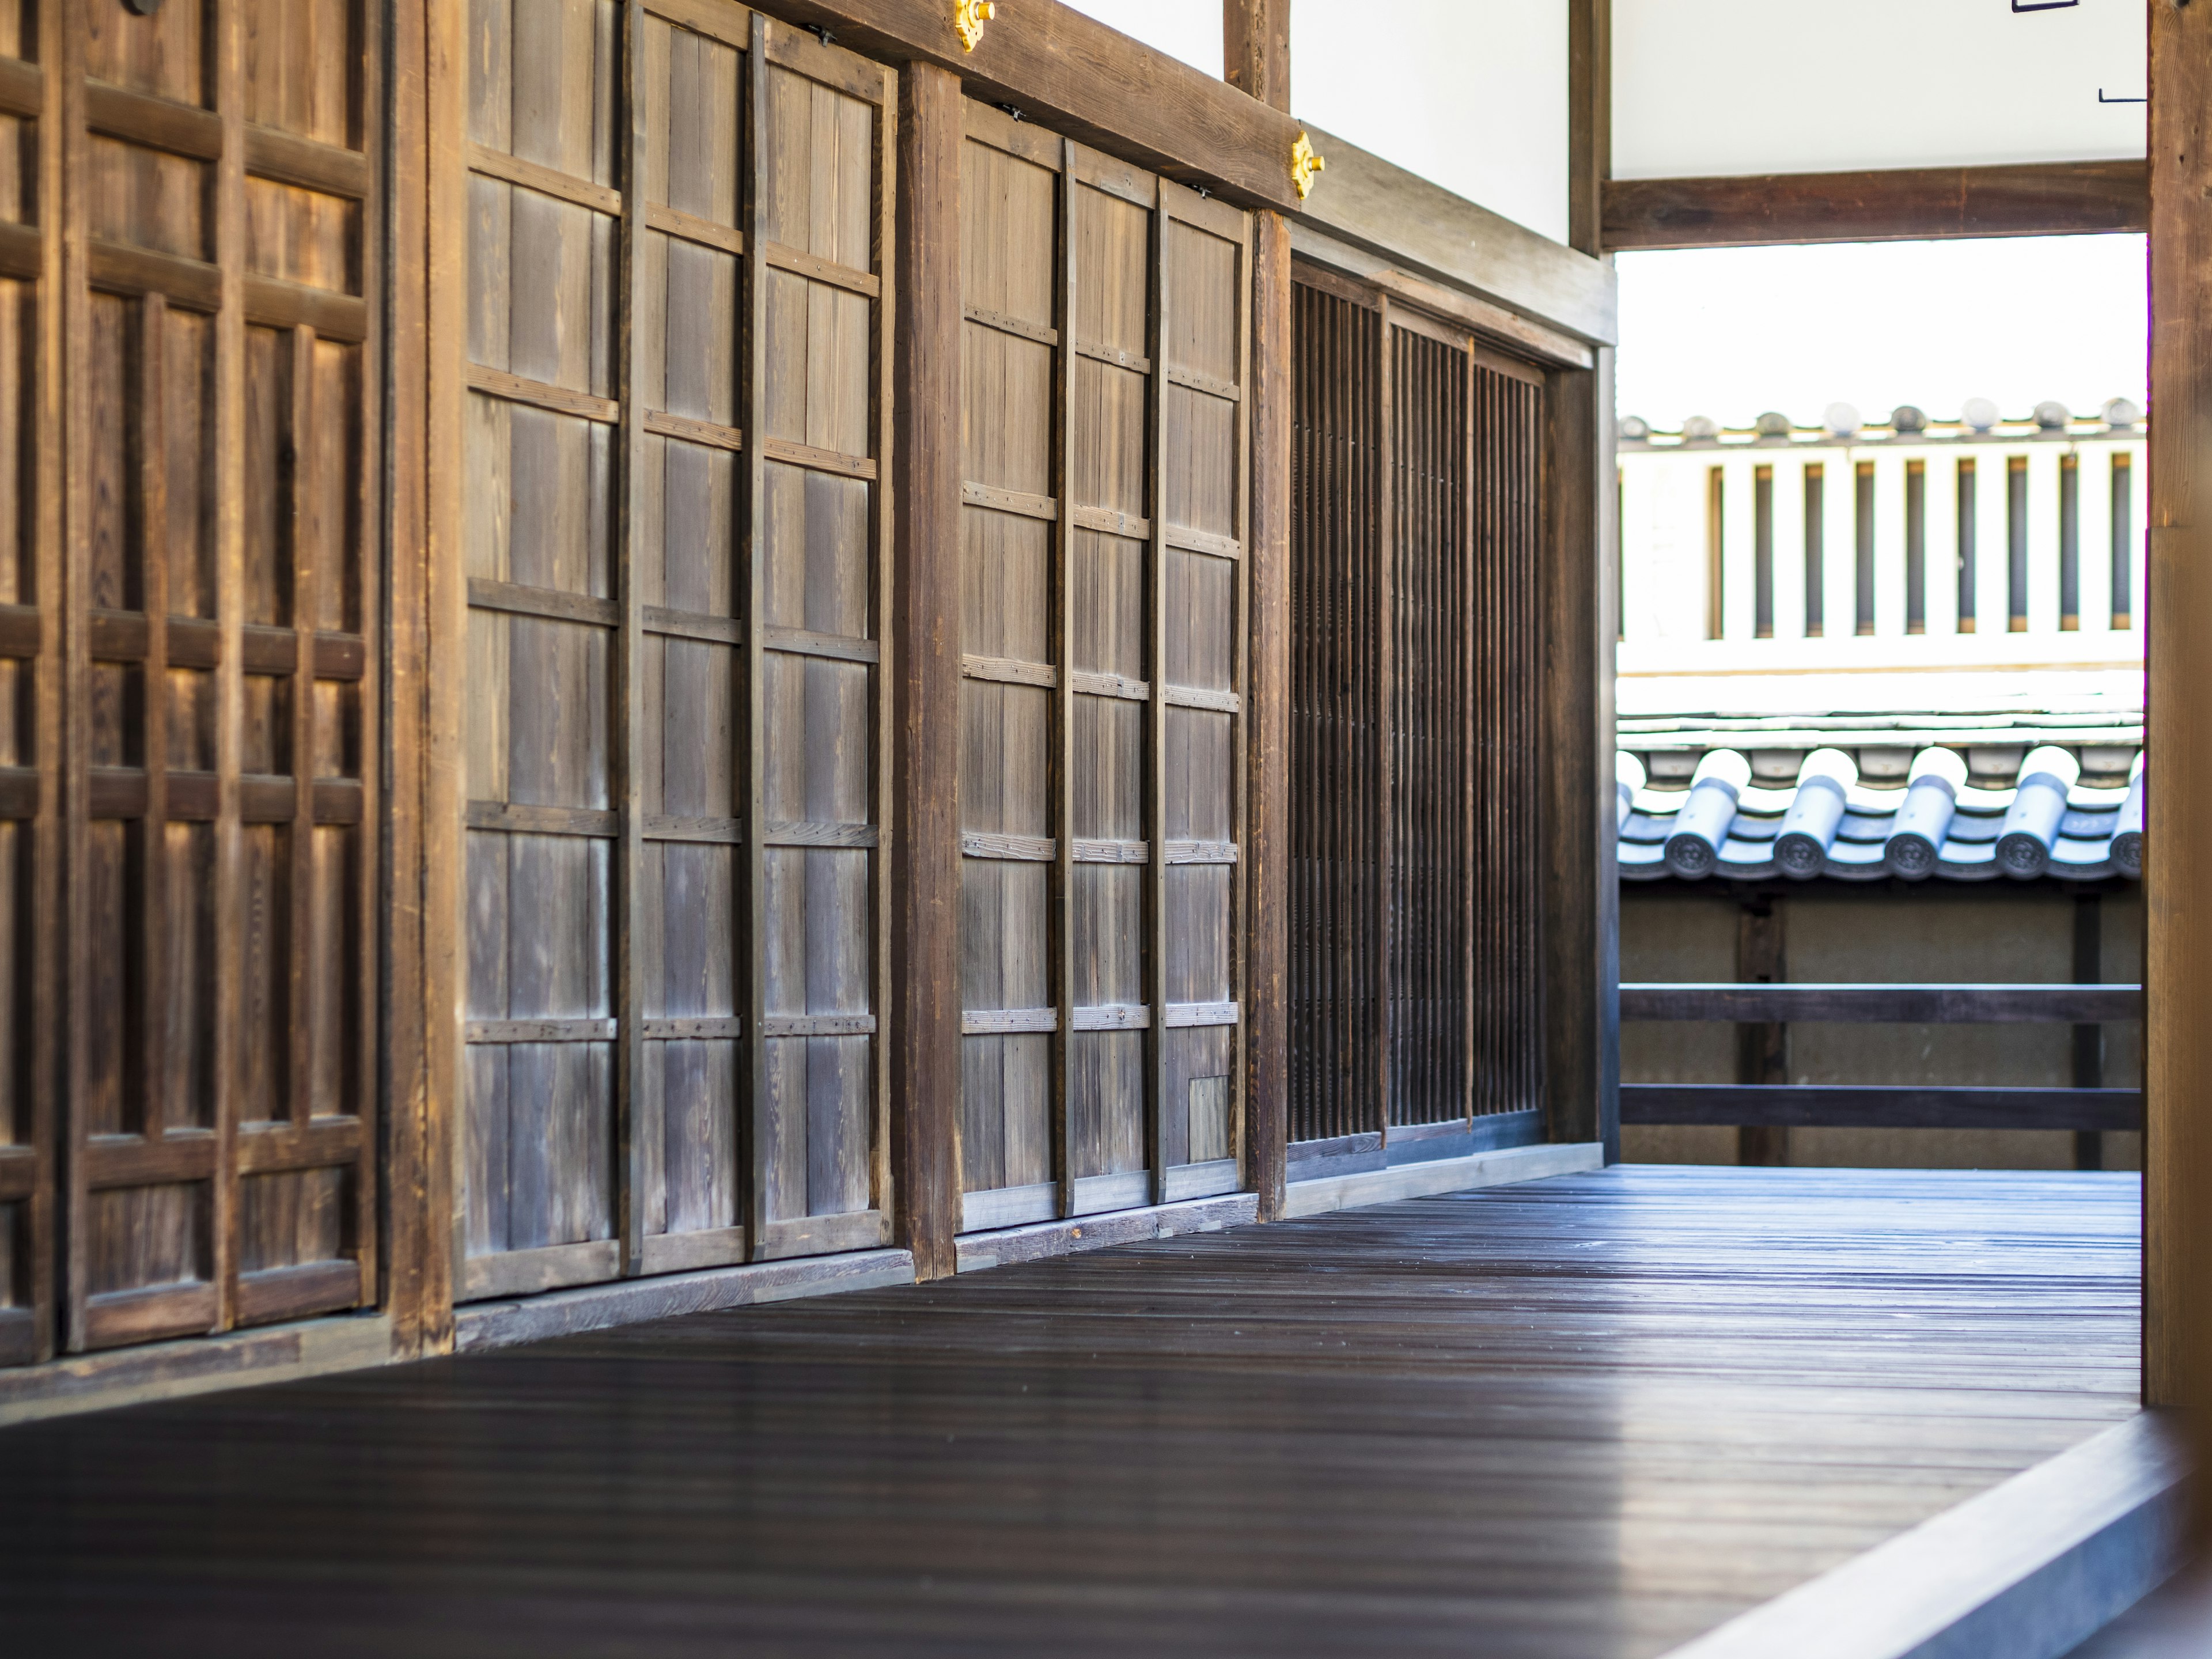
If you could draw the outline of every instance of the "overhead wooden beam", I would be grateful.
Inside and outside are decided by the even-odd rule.
[[[893,839],[890,846],[894,993],[890,1022],[893,1072],[892,1151],[898,1239],[913,1252],[915,1277],[926,1280],[954,1273],[963,1200],[957,1131],[961,1097],[959,930],[961,893],[958,738],[960,720],[961,402],[961,173],[965,106],[957,78],[928,63],[909,63],[900,76],[898,159],[894,574],[890,629],[894,645]]]
[[[2204,1426],[2212,1415],[2212,1024],[2203,1013],[2212,996],[2212,875],[2203,858],[2212,814],[2212,658],[2203,644],[2212,627],[2212,7],[2156,0],[2149,8],[2150,306],[2149,382],[2148,732],[2159,750],[2159,781],[2149,794],[2143,884],[2148,903],[2144,1080],[2148,1103],[2144,1156],[2145,1402],[2194,1407],[2201,1454],[2212,1451]],[[2212,1486],[2200,1489],[2200,1514],[2212,1507]]]
[[[1650,1126],[1729,1126],[1777,1128],[1800,1127],[2028,1129],[2112,1131],[2137,1129],[2142,1123],[2143,1093],[2136,1090],[2047,1087],[1633,1084],[1620,1085],[1621,1120],[1626,1124]]]
[[[1227,83],[1267,106],[1285,112],[1291,109],[1290,53],[1290,0],[1224,0],[1224,75]]]
[[[1287,221],[1276,212],[1257,214],[1253,235],[1250,441],[1249,622],[1248,738],[1247,1115],[1244,1149],[1247,1182],[1258,1194],[1260,1219],[1277,1219],[1284,1204],[1287,1149],[1287,984],[1289,868],[1290,519],[1292,398],[1291,241]],[[1273,107],[1287,111],[1290,99],[1289,0],[1224,0],[1224,65],[1231,82]]]
[[[926,62],[956,72],[970,96],[1011,106],[1064,134],[1189,185],[1200,185],[1242,205],[1295,212],[1300,205],[1290,177],[1290,157],[1299,127],[1288,114],[1054,0],[1024,0],[1001,4],[972,52],[964,51],[953,27],[951,0],[764,0],[758,9],[811,27],[829,29],[839,43],[894,64]]]
[[[1601,224],[1605,185],[1611,169],[1611,25],[1613,0],[1571,0],[1569,16],[1569,245],[1579,252],[1595,256],[1602,252]]]
[[[1603,186],[1602,246],[1607,251],[2140,232],[2148,228],[2148,168],[2143,161],[2121,161],[1726,177],[1607,180]]]

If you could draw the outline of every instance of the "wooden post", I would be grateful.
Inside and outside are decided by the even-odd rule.
[[[2212,1407],[2212,1027],[2203,1011],[2212,988],[2212,876],[2195,843],[2212,818],[2212,658],[2202,645],[2212,623],[2212,4],[2155,0],[2149,9],[2148,150],[2150,172],[2149,280],[2152,323],[2149,350],[2148,711],[2159,770],[2149,794],[2144,888],[2148,901],[2145,1024],[2144,1261],[2144,1399],[2148,1405]]]
[[[2096,984],[2101,980],[2101,896],[2097,891],[2078,891],[2075,896],[2072,945],[2073,980],[2078,984]],[[2103,1086],[2104,1027],[2095,1023],[2076,1023],[2072,1028],[2072,1085],[2077,1089]],[[2103,1169],[2102,1132],[2083,1129],[2075,1133],[2075,1168],[2079,1170],[2098,1170]]]
[[[964,100],[957,75],[915,62],[901,71],[897,183],[896,390],[893,499],[897,504],[890,631],[894,642],[893,844],[892,1143],[898,1238],[913,1252],[919,1279],[953,1274],[963,1199],[957,1136],[961,1087],[958,933],[961,874],[958,805],[961,309],[960,179]]]
[[[1540,737],[1545,1099],[1549,1137],[1555,1141],[1602,1141],[1608,1163],[1619,1158],[1619,901],[1613,769],[1614,736],[1613,665],[1618,628],[1613,449],[1613,352],[1600,349],[1593,369],[1558,371],[1549,377],[1547,483],[1548,529],[1543,595]]]
[[[1243,1142],[1246,1180],[1259,1196],[1260,1218],[1275,1219],[1283,1203],[1287,1139],[1287,925],[1289,838],[1290,520],[1292,414],[1291,256],[1288,222],[1279,214],[1262,211],[1254,216],[1251,338],[1249,593],[1250,634],[1247,718],[1249,776],[1246,836],[1249,891],[1246,991],[1247,1109]],[[1224,72],[1231,83],[1279,111],[1290,108],[1289,0],[1224,0]]]
[[[1569,143],[1570,245],[1579,252],[1594,256],[1601,255],[1604,191],[1610,165],[1610,28],[1613,0],[1571,0],[1569,16]]]
[[[1746,898],[1740,906],[1736,963],[1738,981],[1753,983],[1780,983],[1787,980],[1784,912],[1780,900],[1770,895]],[[1787,1083],[1787,1025],[1778,1021],[1739,1024],[1737,1081],[1743,1085],[1778,1085]],[[1745,1126],[1739,1128],[1738,1164],[1780,1167],[1788,1164],[1788,1128],[1781,1126]]]

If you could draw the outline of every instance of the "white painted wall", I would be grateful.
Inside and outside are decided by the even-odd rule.
[[[1545,235],[1563,242],[1568,227],[1568,0],[1296,0],[1291,13],[1292,108],[1296,115]]]
[[[2144,106],[2099,103],[2099,96],[2139,97],[2144,94],[2146,9],[2142,0],[2087,0],[2056,9],[2015,13],[2007,0],[1613,0],[1613,176],[1643,178],[2129,157],[2144,155]]]
[[[1219,78],[1223,71],[1223,24],[1221,0],[1066,0],[1071,9],[1089,15],[1131,36]]]

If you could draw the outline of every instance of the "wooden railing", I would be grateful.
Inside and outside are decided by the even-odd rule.
[[[1768,1084],[1623,1084],[1620,1092],[1623,1125],[1988,1128],[2036,1128],[2087,1132],[2141,1128],[2143,1097],[2140,1089],[1990,1085],[1846,1085]],[[2142,1018],[2141,986],[2063,983],[1929,984],[1633,982],[1620,986],[1621,1020],[1725,1022],[1748,1024],[1828,1023],[2097,1024]]]

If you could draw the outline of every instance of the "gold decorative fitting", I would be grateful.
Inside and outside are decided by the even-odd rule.
[[[1309,197],[1316,176],[1326,168],[1326,160],[1316,152],[1307,134],[1301,131],[1293,145],[1291,156],[1291,177],[1302,203]]]
[[[953,26],[965,51],[972,52],[982,37],[985,23],[994,19],[995,15],[994,0],[956,0],[953,10]]]

